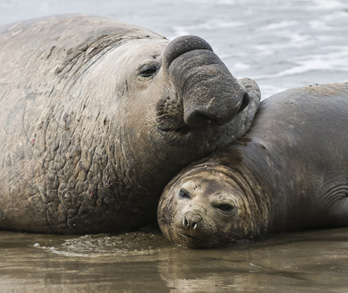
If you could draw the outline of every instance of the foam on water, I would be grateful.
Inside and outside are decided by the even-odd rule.
[[[173,29],[173,34],[169,36],[169,40],[182,35],[188,35],[192,33],[190,32],[203,30],[208,31],[225,28],[233,28],[242,27],[246,24],[243,22],[230,22],[220,21],[216,19],[217,20],[212,20],[193,25],[185,26],[174,26]]]
[[[265,25],[259,28],[259,30],[274,30],[276,31],[281,28],[291,27],[297,25],[298,25],[299,22],[298,21],[290,20],[283,20],[285,21],[276,22],[268,24]]]
[[[88,235],[66,239],[61,243],[56,242],[54,246],[36,242],[33,246],[34,248],[41,249],[47,252],[68,257],[83,257],[92,258],[113,256],[114,257],[124,257],[133,256],[135,257],[152,255],[158,252],[163,247],[168,246],[168,241],[161,235],[157,233],[133,232],[114,236],[102,234],[92,235]]]
[[[348,9],[348,5],[347,1],[343,0],[329,0],[331,1],[323,0],[311,0],[311,5],[306,6],[305,9],[312,10],[321,10],[340,9]]]
[[[300,57],[294,60],[295,66],[279,72],[272,74],[256,76],[255,79],[272,79],[280,77],[303,74],[312,71],[326,71],[329,76],[330,71],[337,71],[348,72],[348,66],[345,65],[348,64],[348,47],[346,51],[339,52],[335,52],[328,54],[323,55],[321,54],[313,55],[304,57]]]

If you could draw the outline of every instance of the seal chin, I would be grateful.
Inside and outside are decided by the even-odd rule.
[[[174,241],[174,243],[178,244],[181,246],[189,248],[203,248],[205,245],[207,241],[206,241],[195,236],[191,235],[187,233],[177,232],[176,234],[176,238],[178,239],[173,239]]]
[[[192,248],[205,248],[214,247],[214,237],[211,235],[206,235],[198,233],[199,234],[189,231],[185,231],[177,227],[175,227],[171,234],[172,236],[172,241],[175,243],[185,247]]]

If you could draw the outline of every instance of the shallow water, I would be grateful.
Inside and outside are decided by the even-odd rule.
[[[348,228],[273,235],[261,240],[224,249],[212,250],[193,250],[171,245],[159,234],[139,232],[118,236],[105,235],[69,236],[45,235],[0,232],[0,291],[26,292],[188,292],[348,292]]]
[[[171,245],[162,236],[155,234],[132,233],[118,236],[101,235],[91,236],[65,236],[25,234],[0,231],[0,292],[23,292],[191,292],[348,292],[348,228],[269,236],[259,241],[226,249],[210,250],[191,250]],[[236,77],[251,77],[259,83],[264,98],[285,89],[318,83],[348,81],[348,2],[344,0],[296,0],[292,1],[274,0],[192,0],[174,1],[150,0],[119,1],[102,0],[0,0],[0,25],[28,18],[61,13],[86,13],[103,15],[148,28],[170,38],[185,34],[196,34],[206,39]]]

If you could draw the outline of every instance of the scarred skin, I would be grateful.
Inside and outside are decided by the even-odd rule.
[[[69,234],[75,233],[120,232],[131,230],[155,221],[157,202],[166,183],[183,167],[189,163],[229,144],[248,130],[259,105],[260,93],[255,82],[249,79],[236,80],[206,42],[198,37],[188,36],[169,41],[156,33],[105,18],[80,15],[68,15],[25,21],[0,28],[0,229]]]
[[[158,213],[158,222],[163,233],[174,243],[193,248],[216,247],[227,246],[245,239],[253,239],[271,233],[316,228],[348,226],[348,83],[340,83],[307,87],[285,91],[263,101],[249,132],[230,146],[214,153],[210,156],[191,165],[178,174],[166,187],[159,202]]]

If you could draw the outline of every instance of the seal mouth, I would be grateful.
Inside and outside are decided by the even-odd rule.
[[[191,132],[192,128],[189,126],[185,124],[173,130],[175,133],[182,134],[189,134],[187,133]]]
[[[212,120],[207,120],[207,123],[203,126],[205,127],[192,127],[186,124],[182,118],[180,121],[176,118],[172,118],[168,116],[169,117],[165,119],[161,118],[166,121],[161,121],[157,123],[157,129],[158,129],[164,132],[171,133],[180,134],[185,135],[194,132],[203,132],[208,130],[209,129],[216,129],[223,127],[229,127],[230,120],[228,123],[226,123],[221,125]]]
[[[183,117],[183,113],[182,109],[174,109],[174,111],[170,111],[165,108],[169,107],[167,104],[170,99],[170,97],[168,97],[162,101],[157,106],[156,113],[157,111],[156,120],[156,125],[159,130],[170,133],[186,134],[190,132],[192,128],[184,122]]]
[[[193,239],[197,241],[202,240],[198,238],[188,234],[184,233],[177,233],[180,235],[188,238]]]
[[[185,135],[191,132],[192,130],[192,128],[184,123],[179,123],[179,125],[171,125],[173,126],[167,125],[158,125],[157,128],[162,131],[168,133],[173,133],[181,135]]]

